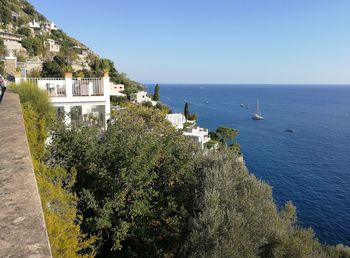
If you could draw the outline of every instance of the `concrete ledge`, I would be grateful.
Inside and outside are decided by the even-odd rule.
[[[31,257],[35,258],[48,257],[52,257],[39,194],[34,173],[33,166],[26,135],[21,105],[18,95],[7,91],[1,104],[0,102],[0,257]]]

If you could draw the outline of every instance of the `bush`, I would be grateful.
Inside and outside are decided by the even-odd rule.
[[[27,37],[30,37],[31,36],[31,32],[30,28],[26,27],[20,27],[19,29],[18,27],[17,33],[21,35],[23,35]]]
[[[3,6],[3,4],[0,9],[0,23],[2,23],[6,25],[9,24],[12,20],[11,11],[7,6]]]
[[[43,63],[42,76],[45,77],[62,77],[65,75],[64,74],[69,66],[69,64],[65,57],[61,55],[58,55],[54,57],[52,61],[47,61]]]
[[[49,167],[44,161],[45,153],[45,142],[47,138],[48,126],[52,121],[53,109],[46,94],[35,86],[27,83],[24,83],[10,87],[19,94],[23,107],[23,114],[28,140],[33,161],[34,169],[44,213],[45,221],[48,232],[53,257],[94,257],[94,252],[92,245],[97,238],[83,235],[80,230],[80,222],[77,215],[77,201],[76,197],[70,190],[74,183],[76,174],[74,170],[68,172],[60,166]]]
[[[111,96],[111,101],[113,105],[118,105],[123,104],[127,102],[128,102],[128,100],[126,96]]]
[[[44,46],[43,39],[37,36],[35,37],[28,37],[22,40],[22,46],[26,49],[28,54],[32,56],[37,56],[43,54],[44,50]]]
[[[191,224],[190,234],[182,252],[182,256],[187,257],[313,257],[327,257],[328,253],[315,237],[312,229],[303,229],[296,225],[296,209],[289,201],[280,212],[277,208],[272,197],[271,187],[249,174],[245,166],[238,162],[236,154],[228,149],[201,157],[197,164],[197,172],[201,177],[200,185],[195,207],[196,213]]]
[[[188,120],[193,121],[197,121],[198,117],[198,115],[193,113],[191,115],[190,113],[187,117]]]
[[[118,113],[111,118],[111,124],[103,136],[91,128],[83,127],[74,127],[70,129],[56,129],[53,135],[53,142],[50,155],[52,162],[64,165],[68,171],[74,166],[77,171],[77,180],[74,187],[79,198],[79,208],[83,214],[83,227],[86,233],[101,235],[101,239],[97,242],[99,257],[172,257],[180,250],[188,228],[188,222],[192,212],[197,176],[192,168],[196,147],[179,132],[174,129],[165,119],[163,113],[155,109],[130,106],[126,112]]]
[[[31,106],[35,112],[41,116],[48,122],[52,122],[54,117],[54,109],[48,96],[46,92],[38,88],[38,86],[30,83],[28,82],[23,82],[23,83],[15,85],[11,85],[11,89],[16,93],[19,94],[20,99],[22,104],[26,104]]]

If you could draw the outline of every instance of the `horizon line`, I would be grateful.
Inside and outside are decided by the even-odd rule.
[[[323,85],[326,86],[330,85],[335,86],[350,86],[350,82],[348,83],[236,83],[238,82],[230,83],[217,83],[213,82],[207,83],[187,82],[141,82],[139,83],[147,85],[151,84],[155,84],[172,85],[176,84],[181,85],[187,85],[191,84],[200,85],[282,85],[280,86],[289,85],[291,86],[296,85],[294,86],[301,85],[299,86],[308,85],[312,85],[319,86]]]

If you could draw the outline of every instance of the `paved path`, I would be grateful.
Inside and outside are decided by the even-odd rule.
[[[28,144],[25,132],[24,124],[21,107],[18,95],[7,91],[0,106],[0,257],[33,257],[31,258],[51,257],[49,243],[41,205]]]

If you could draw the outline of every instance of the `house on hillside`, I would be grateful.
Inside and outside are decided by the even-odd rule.
[[[65,78],[16,78],[16,83],[23,81],[28,81],[36,84],[40,88],[47,91],[53,105],[56,109],[58,115],[63,114],[70,114],[70,116],[66,116],[66,123],[71,124],[82,123],[98,127],[102,129],[106,129],[110,114],[110,98],[111,94],[110,89],[110,82],[109,77],[97,78],[72,78],[69,73]]]
[[[40,27],[42,31],[49,32],[50,32],[54,30],[58,30],[58,28],[55,23],[51,22],[44,22],[46,23],[42,23]]]
[[[154,106],[158,103],[157,102],[152,100],[148,95],[147,97],[147,92],[143,91],[140,91],[132,95],[133,98],[133,101],[138,104],[142,104],[148,102],[152,103],[153,107]]]
[[[29,22],[28,25],[32,32],[38,35],[41,35],[46,32],[47,33],[49,33],[54,30],[58,30],[58,28],[55,23],[51,22],[37,22],[34,18],[33,21]]]
[[[36,30],[41,28],[41,26],[39,22],[37,22],[34,18],[33,21],[29,22],[28,25],[30,28]]]
[[[56,41],[52,39],[47,39],[45,43],[46,47],[48,48],[49,52],[54,53],[58,53],[60,50],[60,45],[56,43]]]
[[[166,118],[176,129],[181,130],[184,128],[184,124],[186,123],[186,119],[184,115],[181,113],[175,113],[171,114],[168,114],[167,113]]]
[[[124,85],[122,84],[115,84],[111,82],[110,84],[110,88],[111,96],[114,96],[125,97],[126,95],[122,93],[124,90]]]
[[[42,34],[41,30],[41,26],[39,21],[38,23],[34,18],[32,21],[28,23],[29,28],[30,28],[32,33],[37,35],[41,35]]]
[[[181,113],[175,113],[173,114],[168,114],[167,113],[166,118],[176,129],[180,130],[184,130],[183,135],[191,139],[196,143],[199,144],[202,149],[204,149],[206,142],[207,144],[210,140],[208,129],[199,127],[195,123],[195,121],[192,121],[186,120],[185,116]],[[185,124],[185,123],[189,123],[188,128],[184,128]]]
[[[200,145],[203,150],[205,145],[205,144],[209,142],[210,140],[208,129],[199,127],[198,126],[194,126],[187,131],[183,132],[183,134],[191,139],[196,143]]]

